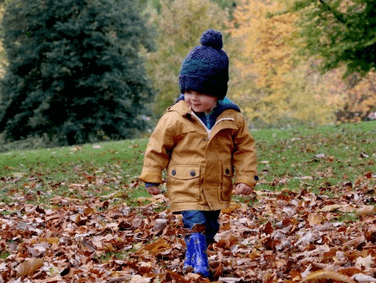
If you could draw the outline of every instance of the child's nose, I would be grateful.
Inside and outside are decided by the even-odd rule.
[[[192,99],[195,100],[197,100],[199,97],[197,93],[193,93],[192,95]]]

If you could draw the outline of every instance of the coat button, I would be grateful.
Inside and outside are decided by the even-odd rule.
[[[193,169],[191,172],[190,170],[190,174],[192,177],[196,176],[196,173]]]
[[[176,170],[172,170],[171,174],[174,176],[176,175]]]
[[[225,172],[227,175],[230,174],[230,170],[228,169],[226,169]]]
[[[206,141],[207,139],[208,138],[203,138],[203,141]]]
[[[256,174],[254,177],[255,181],[258,181],[259,179],[259,178]]]

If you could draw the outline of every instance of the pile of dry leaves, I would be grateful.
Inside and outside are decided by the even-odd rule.
[[[197,274],[183,274],[182,267],[185,247],[181,216],[165,210],[167,199],[161,195],[146,200],[140,198],[140,206],[117,205],[110,200],[90,199],[84,201],[56,196],[49,205],[35,206],[21,200],[16,204],[0,204],[0,282],[197,282],[209,282]],[[245,203],[234,203],[230,208],[223,211],[220,218],[221,228],[208,252],[211,268],[217,281],[226,282],[376,282],[376,217],[374,175],[359,179],[357,184],[322,188],[319,195],[306,190],[296,193],[285,190],[278,192],[257,191],[256,200]],[[331,198],[327,197],[330,189]]]

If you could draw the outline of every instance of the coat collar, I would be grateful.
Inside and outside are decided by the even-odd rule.
[[[186,117],[187,115],[189,116],[191,112],[191,108],[188,105],[184,100],[180,100],[172,106],[167,109],[167,112],[175,111],[179,113],[181,116]]]
[[[174,105],[168,108],[167,112],[170,111],[175,111],[179,112],[182,116],[186,116],[187,114],[191,112],[191,108],[188,106],[184,100],[184,96],[182,93],[176,100]],[[224,100],[220,100],[218,101],[218,105],[213,110],[217,112],[216,116],[219,116],[224,111],[230,109],[232,109],[238,112],[241,112],[239,107],[229,99],[225,96]]]

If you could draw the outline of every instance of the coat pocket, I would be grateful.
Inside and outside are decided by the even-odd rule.
[[[228,201],[231,199],[233,186],[232,180],[233,174],[233,167],[231,163],[227,163],[229,164],[224,164],[222,167],[222,180],[221,197],[223,201]]]
[[[180,203],[184,203],[195,202],[199,201],[200,197],[200,190],[199,186],[200,178],[200,167],[195,165],[174,165],[168,167],[168,181],[167,185],[169,198],[171,202]]]

